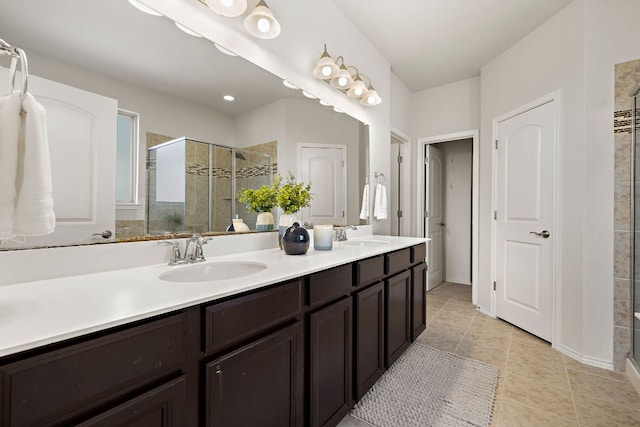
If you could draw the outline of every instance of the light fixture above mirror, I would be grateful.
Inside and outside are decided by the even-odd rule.
[[[247,7],[247,0],[207,0],[205,4],[213,11],[218,14],[222,16],[229,17],[236,17],[242,15],[246,11]]]
[[[330,57],[325,43],[323,52],[312,72],[314,77],[326,81],[333,87],[350,97],[359,99],[360,104],[367,106],[374,106],[381,103],[382,99],[374,88],[369,78],[359,72],[357,68],[353,66],[345,64],[342,56],[337,57],[335,61]],[[366,77],[369,82],[368,86],[362,81],[362,77]],[[355,70],[355,75],[351,73],[350,69]]]

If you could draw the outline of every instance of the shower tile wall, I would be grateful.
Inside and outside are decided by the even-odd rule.
[[[185,178],[186,192],[185,191],[186,201],[185,211],[186,219],[185,224],[187,224],[186,231],[190,233],[202,232],[204,230],[210,230],[209,223],[209,179],[208,175],[209,155],[209,150],[210,144],[194,141],[187,139],[186,150],[186,174]]]
[[[214,230],[225,230],[231,222],[231,150],[223,147],[215,146],[213,148],[212,180],[213,190],[212,198],[213,212],[212,225]]]
[[[625,358],[629,351],[631,324],[630,302],[631,272],[630,256],[631,248],[631,160],[632,100],[630,94],[640,83],[640,59],[616,65],[615,70],[614,142],[615,153],[614,186],[614,369],[619,371],[624,370]]]

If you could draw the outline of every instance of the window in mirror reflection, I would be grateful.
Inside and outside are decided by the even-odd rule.
[[[116,160],[116,201],[118,205],[134,205],[138,203],[137,190],[138,162],[137,160],[138,146],[138,122],[139,114],[124,110],[119,110],[117,120],[117,137]]]

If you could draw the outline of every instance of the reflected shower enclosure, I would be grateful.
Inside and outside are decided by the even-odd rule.
[[[631,331],[630,358],[638,370],[640,359],[640,190],[639,186],[640,182],[640,92],[640,85],[632,92],[631,126],[632,136],[631,144],[632,150],[632,184],[631,188],[632,204],[632,231],[631,262],[631,284],[630,297],[631,305],[630,309],[631,317]]]
[[[251,229],[255,229],[256,213],[247,213],[245,205],[237,201],[239,190],[246,188],[257,188],[263,185],[270,185],[273,177],[271,156],[247,148],[241,149],[222,146],[181,137],[148,149],[147,166],[147,234],[181,233],[224,232],[237,214]]]

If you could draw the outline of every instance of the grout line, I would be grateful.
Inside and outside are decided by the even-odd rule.
[[[477,317],[477,313],[476,313],[471,320],[468,325],[463,334],[454,351],[457,355],[457,352],[460,346],[463,341],[476,318]]]
[[[568,369],[566,365],[564,355],[563,355],[562,359],[563,367],[565,372],[565,376],[568,384],[570,397],[574,411],[575,420],[577,425],[580,426],[581,424],[578,417],[577,409],[573,392],[573,389],[569,377],[568,373]]]

